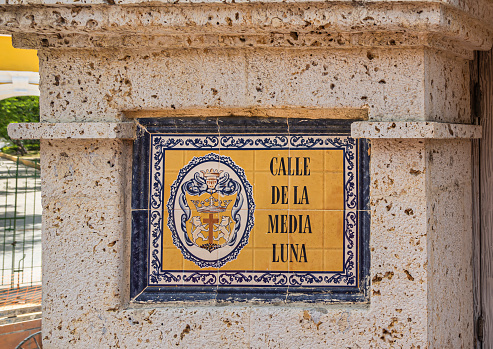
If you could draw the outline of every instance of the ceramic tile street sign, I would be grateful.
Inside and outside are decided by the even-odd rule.
[[[134,226],[134,233],[146,234],[146,286],[154,292],[201,291],[216,293],[226,290],[233,294],[283,294],[289,291],[323,293],[329,290],[351,290],[361,293],[361,274],[364,261],[359,249],[364,223],[360,188],[363,184],[361,154],[361,142],[351,138],[340,129],[332,134],[324,133],[321,126],[316,133],[304,132],[302,127],[295,133],[282,125],[269,125],[261,132],[251,133],[252,129],[233,125],[217,126],[217,132],[198,131],[178,132],[154,120],[146,129],[143,125],[141,140],[145,145],[147,159],[134,159],[137,163],[147,160],[145,173],[134,170],[134,183],[140,175],[148,176],[147,196],[138,209],[145,211],[147,222],[144,229]],[[143,186],[134,192],[134,196],[139,196]]]

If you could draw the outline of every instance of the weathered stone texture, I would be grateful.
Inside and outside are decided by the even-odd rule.
[[[471,180],[471,146],[469,142],[461,141],[429,141],[426,151],[427,171],[427,189],[429,198],[427,210],[428,230],[428,279],[429,283],[428,300],[430,311],[428,319],[429,333],[428,341],[429,347],[446,348],[470,348],[473,338],[472,254],[472,216],[471,207],[472,203]]]
[[[370,297],[371,296],[372,309],[382,309],[382,322],[388,326],[387,322],[397,318],[399,327],[381,328],[382,334],[376,338],[384,337],[390,343],[401,345],[425,345],[428,330],[423,324],[426,320],[426,297],[427,289],[426,270],[427,258],[426,251],[427,241],[423,234],[426,229],[426,170],[424,141],[398,140],[373,140],[372,145],[371,178],[371,232],[379,231],[379,234],[372,234],[370,245],[372,255],[370,276],[372,280]],[[375,347],[383,344],[377,341]]]
[[[43,141],[44,208],[44,276],[47,281],[44,287],[44,333],[46,347],[70,346],[75,347],[137,347],[172,346],[212,348],[222,346],[248,347],[252,348],[302,346],[318,348],[342,346],[368,348],[425,346],[427,339],[427,322],[426,239],[422,236],[427,227],[426,217],[425,146],[423,142],[382,140],[372,143],[372,233],[371,246],[372,254],[370,304],[357,306],[341,305],[296,305],[292,306],[232,305],[220,307],[171,305],[167,307],[137,309],[127,308],[128,268],[124,240],[128,239],[125,221],[125,203],[120,193],[125,191],[127,180],[125,142],[109,141],[81,142]]]
[[[355,108],[368,110],[369,121],[432,121],[459,124],[470,123],[469,60],[473,49],[490,48],[491,24],[480,21],[493,15],[491,1],[431,1],[294,4],[220,4],[148,6],[60,6],[75,2],[51,0],[40,2],[61,5],[52,7],[0,6],[0,32],[14,32],[19,46],[40,48],[41,120],[45,122],[124,122],[130,111],[140,111],[139,117],[145,117],[147,111],[219,108],[313,108]],[[162,347],[211,348],[226,347],[263,348],[268,347],[349,348],[472,348],[472,323],[470,146],[467,140],[380,139],[371,140],[371,258],[369,302],[361,304],[181,304],[137,305],[129,302],[129,218],[131,142],[118,139],[93,140],[42,140],[43,220],[43,343],[46,348],[147,348]],[[7,1],[11,4],[34,4],[33,0]],[[397,133],[404,138],[410,131],[405,126]],[[101,4],[97,1],[77,1],[81,4]],[[118,3],[140,3],[140,1],[114,1]]]
[[[302,105],[306,107],[341,107],[370,108],[370,120],[430,120],[466,123],[470,120],[470,105],[467,61],[459,58],[446,60],[441,54],[432,54],[425,50],[386,50],[382,49],[334,50],[329,54],[320,50],[294,51],[278,49],[237,51],[225,50],[150,51],[141,54],[135,51],[85,51],[83,55],[71,50],[55,51],[40,51],[42,104],[42,121],[52,122],[85,121],[114,121],[123,119],[122,111],[144,109],[253,106],[260,107],[281,107]],[[50,71],[42,65],[50,66]]]
[[[95,121],[114,121],[123,119],[122,110],[132,110],[174,108],[257,106],[353,107],[360,108],[368,107],[372,120],[388,120],[398,118],[409,120],[427,120],[424,108],[422,81],[424,77],[424,50],[335,50],[328,53],[318,50],[300,51],[278,50],[250,50],[240,51],[212,50],[161,51],[137,52],[132,50],[124,51],[79,51],[63,50],[59,51],[43,50],[39,52],[41,68],[41,117],[44,122]]]
[[[419,121],[377,121],[358,121],[351,124],[351,135],[355,138],[367,138],[374,139],[378,138],[391,139],[474,139],[481,138],[482,134],[482,127],[479,125],[446,123],[441,122]]]
[[[439,28],[453,35],[458,35],[466,39],[467,34],[479,33],[489,27],[477,20],[492,14],[492,5],[487,1],[475,1],[475,5],[470,8],[482,9],[476,13],[467,11],[461,6],[450,6],[444,1],[369,1],[358,3],[347,1],[313,1],[265,2],[255,1],[247,3],[238,2],[234,7],[226,3],[202,2],[191,6],[180,1],[169,4],[156,2],[131,6],[112,6],[102,3],[91,6],[70,6],[84,3],[74,4],[60,2],[58,6],[46,6],[38,8],[35,13],[29,10],[29,6],[9,6],[0,23],[0,29],[13,32],[68,33],[92,32],[97,33],[112,31],[119,33],[170,33],[193,32],[196,27],[204,28],[205,32],[244,33],[259,31],[267,32],[274,28],[281,32],[289,28],[306,32],[320,29],[328,32],[387,31],[392,30],[396,31]],[[480,39],[469,37],[472,42]],[[465,14],[469,22],[463,22]],[[32,15],[26,16],[29,11]]]
[[[128,278],[127,260],[124,256],[127,236],[126,201],[126,193],[127,183],[128,145],[121,141],[103,141],[95,142],[81,141],[68,143],[61,141],[42,141],[43,229],[43,277],[46,281],[43,285],[44,312],[43,321],[56,331],[60,323],[64,328],[75,321],[75,314],[86,314],[97,309],[102,310],[119,309],[128,295],[128,284],[121,281]],[[67,315],[72,320],[67,323],[62,320]],[[46,335],[50,337],[50,331],[45,331]]]
[[[471,123],[470,113],[471,107],[469,85],[469,61],[458,57],[454,57],[442,52],[438,52],[434,50],[426,50],[424,59],[425,79],[425,113],[429,120],[434,120],[442,122],[463,123]]]
[[[135,139],[135,124],[131,122],[114,123],[90,122],[78,123],[74,122],[64,123],[39,123],[13,123],[8,125],[8,129],[9,133],[13,139],[69,139],[73,138],[78,139]]]
[[[315,347],[433,347],[435,343],[470,345],[472,317],[465,309],[468,301],[446,310],[441,308],[462,292],[472,292],[465,285],[455,292],[446,292],[468,274],[470,251],[462,247],[461,258],[454,260],[448,249],[468,244],[466,226],[470,223],[466,203],[467,173],[462,176],[459,193],[454,186],[434,187],[442,180],[441,169],[450,165],[428,160],[433,148],[421,140],[373,140],[371,152],[371,272],[370,304],[357,306],[317,305],[278,306],[246,305],[213,306],[175,305],[137,309],[128,304],[128,221],[125,198],[128,180],[129,144],[119,140],[79,141],[43,141],[44,242],[44,335],[46,347],[152,347],[159,343],[163,346],[204,347],[234,346],[255,348],[300,346]],[[42,120],[52,122],[122,120],[124,110],[245,106],[367,107],[371,120],[424,120],[444,117],[453,122],[464,122],[469,117],[464,107],[469,98],[455,97],[468,91],[465,61],[458,59],[446,60],[439,55],[431,57],[427,49],[303,51],[253,50],[242,51],[222,50],[150,51],[146,52],[101,50],[97,51],[45,50],[40,52],[42,71]],[[461,200],[463,206],[457,207],[442,203],[450,199]],[[443,101],[435,107],[428,102],[429,94]],[[448,172],[460,173],[457,162]],[[459,142],[450,149],[462,149]]]

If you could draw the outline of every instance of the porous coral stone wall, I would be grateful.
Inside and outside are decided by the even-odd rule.
[[[391,137],[371,139],[370,193],[371,211],[370,247],[371,260],[368,302],[356,303],[277,303],[198,303],[132,304],[129,297],[131,220],[129,216],[132,141],[120,139],[42,139],[43,227],[43,343],[46,348],[166,347],[179,346],[190,348],[245,347],[377,348],[388,347],[421,348],[469,348],[473,346],[470,140],[451,134],[449,139],[434,139],[433,135],[409,139],[406,127]],[[489,48],[491,3],[480,1],[466,5],[449,2],[393,2],[305,4],[168,4],[125,6],[92,4],[84,8],[60,1],[56,6],[3,6],[0,30],[12,32],[17,46],[39,48],[41,84],[41,119],[45,122],[122,122],[137,109],[144,118],[147,110],[253,107],[362,108],[368,111],[369,121],[397,122],[414,121],[419,126],[434,121],[456,124],[471,124],[469,77],[469,64],[473,49]],[[15,29],[6,23],[9,16],[17,20]]]

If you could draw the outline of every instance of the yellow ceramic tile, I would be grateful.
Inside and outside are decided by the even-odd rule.
[[[219,269],[210,267],[202,268],[201,268],[194,263],[194,262],[184,259],[183,260],[183,270],[190,271],[216,271]]]
[[[182,254],[180,250],[177,248],[164,248],[163,250],[162,269],[165,270],[172,270],[174,271],[179,270],[179,271],[183,270],[183,263],[184,259]]]
[[[184,155],[184,151],[180,150],[166,150],[165,153],[164,157],[165,165],[166,170],[173,170],[177,171],[181,169],[181,168],[185,166]]]
[[[304,156],[299,156],[295,157],[291,155],[288,157],[273,158],[273,159],[269,167],[269,172],[274,175],[281,177],[285,176],[294,177],[308,177],[315,172],[323,172],[323,164],[324,163],[320,162],[318,167],[311,166],[311,159],[309,155],[309,151],[307,151]]]
[[[165,218],[163,221],[163,229],[162,244],[163,248],[176,248],[178,251],[178,248],[173,244],[171,231],[170,230],[167,225],[167,219],[168,221],[167,214]]]
[[[236,165],[240,166],[243,170],[248,171],[254,171],[254,151],[248,150],[228,150],[220,149],[219,154],[230,157],[234,161]]]
[[[253,270],[253,257],[254,251],[250,248],[251,249],[245,248],[241,250],[238,256],[235,260],[229,262],[219,269],[219,271],[242,270],[242,271],[249,270]]]
[[[255,245],[255,230],[256,222],[254,222],[254,225],[251,230],[249,234],[248,242],[246,246],[244,248],[250,249],[254,249]],[[245,209],[243,209],[238,213],[241,215],[245,217],[248,217],[248,212],[250,211],[246,208],[246,204],[245,207]],[[254,214],[254,220],[255,218],[255,212]]]
[[[343,170],[343,150],[327,150],[326,149],[324,158],[325,160],[325,171],[328,172],[342,172]]]
[[[179,172],[180,168],[178,169],[170,169],[166,167],[165,168],[165,182],[169,184],[170,185],[177,179]]]
[[[324,185],[325,203],[324,208],[327,210],[340,210],[344,209],[344,178],[343,173],[325,173],[324,176]]]
[[[339,250],[324,250],[324,270],[327,271],[334,271],[334,272],[343,270],[343,250],[341,249]]]
[[[289,221],[288,226],[290,226],[293,233],[289,234],[288,243],[299,244],[305,244],[306,248],[323,248],[324,236],[324,211],[290,211],[288,221]]]
[[[206,155],[210,153],[214,153],[218,155],[219,155],[219,150],[185,150],[183,151],[184,155],[184,161],[185,165],[189,163],[193,158],[194,157],[201,157]],[[219,166],[220,165],[216,166],[219,167]]]
[[[292,168],[296,170],[296,166],[298,163],[299,173],[305,174],[305,165],[306,163],[307,170],[310,174],[314,172],[324,172],[324,154],[327,150],[295,150],[291,149],[290,153]]]
[[[300,245],[290,245],[289,258],[289,271],[323,271],[324,257],[323,259],[324,251],[320,249],[312,249],[304,248]]]
[[[324,194],[325,190],[324,173],[320,172],[314,172],[309,176],[301,176],[297,177],[295,176],[289,177],[290,204],[289,205],[290,210],[324,210]]]
[[[254,237],[254,248],[272,248],[272,244],[288,244],[288,235],[291,235],[287,232],[288,226],[288,220],[289,218],[287,210],[255,210],[255,224],[252,230]]]
[[[289,176],[274,176],[269,172],[256,172],[253,187],[255,204],[257,209],[288,209],[290,195],[289,188]]]
[[[254,183],[255,173],[253,169],[244,169],[244,172],[245,176],[252,187],[254,186]],[[218,170],[228,172],[230,172],[230,176],[231,174],[231,168],[227,165],[223,163],[220,163],[218,169]]]
[[[324,238],[323,245],[325,249],[339,249],[343,247],[344,211],[324,211]]]
[[[267,249],[263,249],[257,248],[254,252],[254,267],[256,271],[288,271],[288,262],[282,262],[279,257],[278,252],[279,247],[280,246],[276,245],[276,253],[275,255],[273,247]]]
[[[244,172],[248,182],[251,184],[253,188],[254,184],[255,172],[252,170],[245,170]]]
[[[178,170],[170,170],[165,172],[163,190],[164,188],[164,193],[163,198],[164,196],[164,205],[166,206],[170,196],[170,190],[172,185],[177,178],[178,174]]]
[[[236,259],[225,264],[220,270],[297,271],[341,271],[343,266],[343,221],[344,217],[343,176],[343,152],[339,150],[285,150],[252,151],[244,150],[198,151],[194,150],[182,151],[168,151],[165,159],[164,204],[168,202],[170,185],[176,180],[179,170],[194,157],[203,156],[212,152],[231,157],[236,164],[244,169],[248,180],[254,186],[255,214],[255,224],[250,234],[249,242],[240,252]],[[170,231],[167,227],[167,211],[163,218],[163,268],[169,270],[219,270],[215,268],[200,268],[194,263],[184,259],[180,250],[173,244]],[[284,169],[288,172],[289,160],[295,173],[298,160],[298,173],[304,174],[305,158],[311,159],[306,162],[311,175],[290,176],[278,173]],[[191,206],[193,216],[200,216],[201,223],[207,225],[210,218],[207,214],[200,214]],[[198,236],[197,240],[199,244],[208,242],[209,234],[204,232],[205,240]],[[212,214],[212,220],[220,221],[220,214]],[[190,220],[187,224],[188,231],[193,231]],[[271,173],[271,162],[277,176]],[[216,168],[220,169],[226,165],[218,163]],[[295,204],[295,186],[297,187],[296,198],[299,203]],[[282,203],[283,194],[287,203]],[[208,194],[198,200],[203,200]]]
[[[274,177],[286,177],[282,175],[278,175],[280,164],[281,166],[281,158],[284,158],[284,163],[286,166],[286,160],[289,156],[289,149],[282,150],[259,150],[255,151],[255,171],[268,171],[270,174],[271,170],[270,167],[272,162]],[[287,167],[284,168],[287,170]]]

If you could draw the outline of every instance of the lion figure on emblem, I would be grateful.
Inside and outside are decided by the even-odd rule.
[[[201,233],[204,232],[208,232],[208,230],[206,227],[207,225],[202,223],[201,218],[198,216],[194,216],[191,220],[192,228],[192,232],[193,242],[196,243],[196,242],[199,237],[203,239],[204,240],[206,240],[206,237]]]
[[[198,239],[207,240],[206,233],[204,236],[203,232],[208,232],[209,230],[207,224],[202,223],[200,216],[193,216],[191,220],[192,228],[192,235],[193,241],[196,245]],[[213,239],[217,241],[223,238],[226,240],[226,243],[230,241],[231,233],[229,227],[231,220],[229,216],[222,216],[221,220],[219,224],[214,224],[214,230],[215,232],[219,231],[218,237]]]
[[[217,238],[214,238],[215,241],[218,241],[221,237],[225,239],[226,243],[230,241],[230,237],[231,233],[228,228],[230,223],[231,223],[231,220],[229,216],[222,216],[221,222],[218,224],[214,224],[214,231],[220,231]]]

